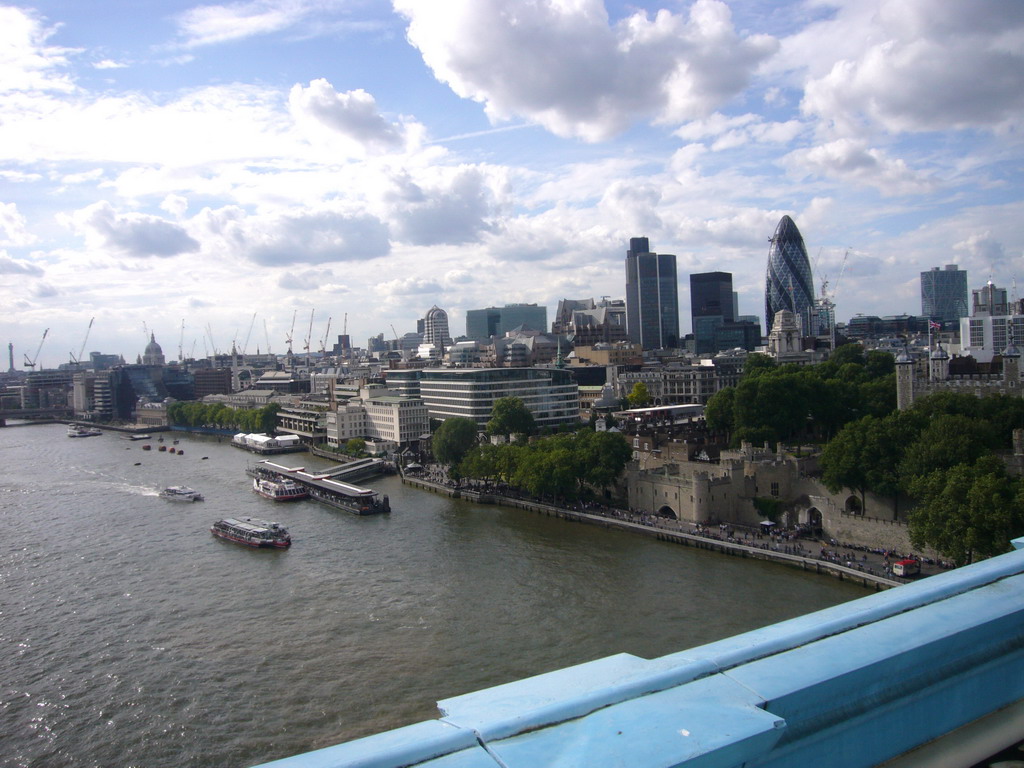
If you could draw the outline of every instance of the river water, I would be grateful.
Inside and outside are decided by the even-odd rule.
[[[148,451],[115,435],[69,440],[62,424],[0,428],[0,764],[43,768],[123,766],[241,768],[437,716],[436,700],[620,652],[656,657],[867,594],[853,585],[759,561],[733,558],[534,514],[454,500],[403,486],[394,477],[365,482],[390,496],[393,511],[388,516],[358,517],[309,501],[277,505],[254,494],[244,470],[254,457],[215,437],[164,434],[167,446],[177,437],[185,455]],[[213,538],[208,529],[216,519],[240,514],[278,520],[290,529],[294,545],[287,551],[251,550]],[[206,495],[203,503],[171,503],[156,495],[166,485],[189,485]],[[282,457],[287,465],[327,466],[327,462],[301,454]]]

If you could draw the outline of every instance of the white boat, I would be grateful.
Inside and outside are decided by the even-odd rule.
[[[172,486],[166,488],[158,494],[160,497],[175,501],[180,501],[195,502],[204,500],[202,494],[190,488],[183,486]]]
[[[274,479],[257,477],[253,479],[253,490],[260,495],[274,501],[290,501],[303,499],[309,497],[309,492],[306,487],[290,479]]]
[[[75,424],[69,424],[67,430],[67,436],[76,438],[79,437],[83,437],[98,436],[103,434],[101,430],[94,428],[90,428]]]

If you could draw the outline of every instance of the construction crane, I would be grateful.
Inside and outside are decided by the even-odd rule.
[[[91,318],[77,358],[73,353],[70,353],[71,357],[71,362],[76,366],[80,367],[82,357],[95,317]]]
[[[321,341],[320,346],[320,350],[321,355],[326,355],[326,345],[330,331],[332,317],[329,317],[325,333]]]
[[[183,362],[184,358],[183,353],[183,341],[185,326],[185,320],[186,319],[182,318],[181,325],[179,343],[179,357],[178,355],[179,362]]]
[[[49,332],[49,328],[45,329],[34,356],[30,359],[26,354],[25,357],[24,367],[35,369],[41,348]]]
[[[308,369],[311,363],[310,353],[311,347],[313,320],[315,312],[315,308],[311,308],[311,312],[309,326],[307,334],[304,340],[304,344],[303,348],[306,353],[306,363]]]
[[[293,313],[293,318],[290,330],[286,338],[287,348],[287,354],[290,356],[292,353],[292,348],[294,328],[297,315],[297,308]]]
[[[215,355],[219,354],[218,349],[213,337],[211,325],[210,327],[209,321],[206,326],[206,334],[208,335],[213,353]],[[204,341],[204,348],[205,346],[205,339]]]
[[[265,334],[267,345],[267,353],[268,355],[272,354],[271,344],[270,340],[268,327],[267,324],[266,319],[264,319],[264,324]]]
[[[255,311],[252,317],[245,341],[242,347],[242,355],[244,356],[247,352],[247,348],[256,317],[257,313]]]

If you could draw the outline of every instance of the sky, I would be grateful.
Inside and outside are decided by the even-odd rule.
[[[236,348],[252,353],[328,345],[345,329],[359,347],[372,335],[406,334],[434,304],[448,311],[453,336],[465,332],[465,310],[516,303],[545,304],[550,321],[560,298],[624,298],[624,259],[629,237],[648,236],[653,251],[677,255],[682,329],[689,331],[689,273],[732,271],[742,314],[764,315],[764,278],[770,237],[783,214],[791,216],[804,236],[819,296],[824,284],[841,321],[860,314],[920,313],[920,271],[954,262],[967,271],[971,289],[991,281],[1011,289],[1024,264],[1024,3],[993,0],[765,0],[632,3],[572,0],[242,0],[215,5],[159,0],[43,0],[0,9],[0,341],[13,343],[17,369],[27,356],[50,368],[92,350],[135,361],[152,332],[169,360]]]

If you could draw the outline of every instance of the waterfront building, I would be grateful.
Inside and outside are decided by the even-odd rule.
[[[767,328],[772,329],[776,312],[786,308],[799,318],[800,331],[803,336],[816,335],[817,328],[812,329],[811,315],[814,307],[814,292],[811,268],[803,238],[793,220],[788,215],[782,217],[770,241],[766,280],[765,304],[766,308],[765,323]]]
[[[519,397],[531,412],[538,428],[578,425],[580,417],[578,385],[570,371],[554,368],[516,368],[452,369],[435,368],[418,370],[390,371],[386,374],[387,387],[407,396],[420,396],[426,405],[431,419],[462,417],[473,419],[482,430],[491,417],[495,401],[504,397]]]
[[[339,402],[335,410],[326,415],[326,441],[328,445],[337,448],[353,438],[361,438],[378,443],[382,442],[400,446],[416,443],[422,435],[429,432],[429,416],[427,407],[421,398],[403,396],[378,384],[360,387],[358,395],[346,401]]]
[[[307,398],[295,398],[283,405],[277,414],[277,432],[297,435],[305,443],[314,445],[323,442],[327,435],[327,422],[328,414],[332,409],[327,399],[318,397],[315,400],[312,396]]]
[[[680,340],[676,259],[675,255],[651,253],[647,237],[631,238],[625,261],[627,332],[630,340],[641,345],[644,350],[678,348]]]
[[[940,270],[937,266],[920,273],[921,299],[921,315],[944,325],[956,326],[960,319],[968,315],[967,298],[967,274],[965,270],[960,270],[956,264],[949,264]]]
[[[547,308],[536,304],[510,304],[503,307],[490,307],[482,309],[474,309],[466,311],[466,337],[471,340],[483,341],[495,336],[501,336],[520,326],[534,331],[547,332]]]

